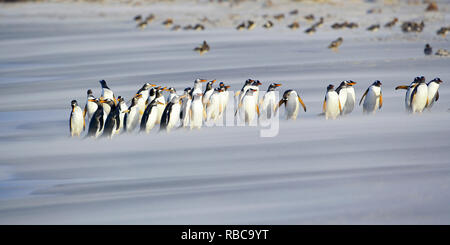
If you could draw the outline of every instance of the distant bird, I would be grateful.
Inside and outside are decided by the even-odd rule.
[[[331,44],[327,47],[330,49],[331,49],[336,52],[341,44],[342,44],[343,40],[343,39],[344,38],[340,37],[335,40],[331,42]]]
[[[150,15],[146,17],[145,21],[148,23],[150,23],[155,19],[155,15],[154,14],[150,14]]]
[[[167,27],[170,27],[173,23],[173,19],[171,18],[169,18],[165,20],[162,24]]]
[[[134,17],[134,21],[138,22],[142,21],[142,16],[140,15],[138,15]]]
[[[300,110],[300,105],[302,106],[305,112],[306,112],[306,107],[303,101],[295,90],[290,89],[285,91],[282,98],[278,103],[277,108],[284,104],[285,104],[286,115],[286,119],[289,120],[296,120],[297,117]]]
[[[205,28],[204,25],[200,24],[197,24],[192,28],[197,31],[202,30],[206,29]]]
[[[437,102],[439,98],[439,90],[438,92],[439,87],[442,82],[443,81],[439,78],[436,78],[432,80],[427,84],[428,88],[428,103],[427,108],[430,110],[436,100]]]
[[[388,22],[383,26],[386,28],[390,28],[394,26],[398,21],[398,18],[395,17],[394,19]]]
[[[193,28],[193,26],[189,24],[189,25],[184,26],[183,29],[184,30],[192,30]]]
[[[377,109],[381,109],[383,102],[381,87],[382,83],[378,80],[376,80],[365,92],[361,98],[360,103],[359,101],[360,106],[364,98],[363,109],[363,113],[368,114],[373,113],[371,114],[376,114]]]
[[[71,103],[72,110],[71,111],[69,122],[71,137],[78,136],[78,138],[81,134],[81,132],[85,130],[85,121],[84,119],[82,110],[78,105],[76,100],[72,100]]]
[[[260,104],[261,114],[264,115],[265,119],[270,119],[275,113],[275,109],[277,108],[276,93],[275,95],[276,88],[280,87],[283,84],[273,83],[271,84],[270,84],[266,92],[261,100],[259,104]]]
[[[445,38],[450,29],[450,27],[442,27],[437,31],[437,35],[440,35]]]
[[[179,25],[175,25],[170,29],[173,31],[177,31],[181,29],[181,26]]]
[[[354,22],[349,22],[351,23],[347,23],[346,26],[346,27],[352,29],[357,28],[360,26],[358,24]]]
[[[272,21],[268,20],[265,24],[264,22],[263,28],[269,29],[273,27],[273,25],[274,25]]]
[[[380,25],[379,24],[375,24],[370,26],[366,29],[369,31],[370,31],[374,32],[379,30],[380,29]]]
[[[312,25],[314,26],[312,27],[321,27],[322,26],[324,22],[324,18],[322,16],[321,18],[320,16],[319,21],[318,21]]]
[[[316,32],[316,28],[313,26],[312,26],[306,30],[305,29],[305,33],[309,34],[310,35],[314,34]]]
[[[323,106],[323,112],[327,120],[330,119],[335,119],[341,114],[342,108],[339,97],[338,93],[334,90],[334,85],[331,84],[327,86],[327,91],[324,99]]]
[[[430,2],[425,11],[438,11],[438,7],[436,2],[432,1],[434,2]]]
[[[254,29],[256,26],[255,22],[251,20],[247,21],[247,29],[250,30]]]
[[[436,53],[435,54],[435,55],[440,56],[450,56],[450,52],[448,50],[444,49],[438,49]]]
[[[427,43],[425,46],[424,50],[424,54],[427,55],[432,55],[432,47]]]
[[[340,23],[337,22],[335,23],[330,27],[333,29],[343,29],[341,28],[346,27],[347,23],[348,22],[344,22]]]
[[[203,45],[197,46],[199,47],[194,48],[194,51],[199,52],[200,55],[202,55],[207,52],[209,52],[210,48],[210,47],[206,41],[205,39],[202,44]]]
[[[137,25],[137,28],[141,29],[145,29],[147,26],[147,22],[145,21],[141,21],[143,22],[139,22]]]
[[[283,14],[277,14],[279,15],[275,15],[273,16],[275,20],[279,21],[285,18],[285,15]]]
[[[289,28],[293,30],[297,29],[301,26],[300,25],[297,21],[294,21],[292,24],[288,25],[288,29]]]
[[[313,14],[310,14],[304,17],[307,21],[311,21],[310,22],[314,20],[315,18]]]
[[[246,27],[245,22],[243,22],[237,26],[236,29],[240,31],[240,30],[244,30]]]
[[[296,15],[300,12],[296,9],[291,11],[288,13],[291,15]]]
[[[424,22],[422,20],[420,23],[409,21],[405,22],[404,22],[401,27],[402,31],[407,33],[408,32],[416,32],[418,33],[423,31],[423,29],[425,26]]]

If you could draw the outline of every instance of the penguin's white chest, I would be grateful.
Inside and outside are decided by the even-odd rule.
[[[255,117],[256,113],[256,99],[255,95],[246,95],[243,99],[243,104],[245,116],[245,122],[247,123],[251,123]]]
[[[338,117],[340,113],[339,105],[340,101],[339,100],[339,95],[334,91],[330,91],[332,92],[327,92],[326,97],[325,115],[326,119],[330,119],[328,118],[334,119]]]
[[[89,101],[87,101],[87,111],[89,122],[96,110],[97,110],[98,106],[96,103]]]
[[[295,93],[291,93],[288,98],[288,100],[286,103],[286,113],[287,119],[291,119],[294,120],[297,118],[299,111],[300,104],[298,100],[298,95]]]
[[[78,106],[76,106],[73,110],[71,114],[71,119],[70,117],[71,123],[71,132],[72,136],[76,135],[79,136],[83,130],[84,124],[83,113],[80,107]]]
[[[346,90],[347,94],[346,103],[340,105],[344,107],[343,109],[345,115],[352,112],[354,108],[356,101],[355,91],[353,87],[348,87]]]
[[[193,101],[191,105],[192,116],[191,121],[191,128],[201,128],[202,124],[203,112],[203,106],[202,101],[201,99],[197,99]]]
[[[418,85],[416,93],[413,96],[411,102],[411,108],[413,113],[420,112],[422,112],[425,107],[426,107],[428,96],[428,89],[426,84],[420,84],[422,85]]]
[[[435,99],[436,101],[436,96],[439,88],[439,84],[434,82],[433,82],[428,85],[428,107],[431,108],[434,103]]]
[[[171,111],[169,117],[169,121],[167,125],[167,129],[168,131],[174,127],[178,124],[180,118],[180,114],[181,106],[179,103],[176,103],[172,105]]]
[[[347,100],[348,95],[347,90],[347,88],[342,88],[339,92],[339,99],[341,106],[342,109],[345,105]]]

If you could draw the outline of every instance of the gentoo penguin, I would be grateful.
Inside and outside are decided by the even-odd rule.
[[[257,100],[258,103],[259,99],[259,86],[263,85],[262,84],[259,80],[254,81],[251,85],[250,88],[252,88],[257,91],[255,91],[255,96]]]
[[[341,104],[342,108],[342,113],[344,114],[348,114],[352,112],[356,103],[356,98],[355,91],[353,87],[356,83],[356,82],[350,80],[348,81],[344,81],[346,85],[346,89],[347,96],[346,101],[344,105]]]
[[[338,93],[334,90],[334,85],[331,84],[327,86],[327,90],[324,101],[323,106],[323,112],[325,115],[326,120],[330,119],[328,118],[335,119],[341,114],[342,108],[339,98],[339,97]]]
[[[118,106],[115,106],[109,114],[105,122],[105,124],[102,136],[112,138],[112,137],[120,132],[120,128],[121,124],[120,119],[121,119],[120,115],[127,112],[126,106],[125,102],[121,96],[119,96],[117,100],[118,100]]]
[[[161,130],[165,130],[168,132],[177,125],[180,120],[181,100],[180,96],[176,96],[172,98],[172,99],[166,106],[161,119],[160,128],[160,132]]]
[[[219,114],[219,118],[222,116],[224,111],[226,111],[226,108],[228,104],[229,98],[229,93],[228,88],[229,90],[230,86],[226,85],[222,82],[219,83],[219,88],[221,88],[222,89],[219,95],[220,95],[220,99]]]
[[[251,79],[247,79],[244,84],[240,91],[238,91],[235,93],[235,97],[239,96],[238,99],[238,104],[242,99],[242,98],[245,94],[246,92],[251,86],[255,81]]]
[[[379,30],[380,29],[380,25],[379,24],[375,24],[370,26],[366,29],[369,31],[370,31],[374,32]]]
[[[215,122],[218,118],[220,113],[219,109],[221,105],[221,93],[223,89],[223,88],[218,87],[220,88],[215,88],[213,92],[210,96],[208,101],[205,105],[206,111],[206,121],[211,121],[211,120]],[[203,99],[205,98],[204,96]]]
[[[87,98],[83,113],[83,115],[84,119],[87,113],[88,117],[88,122],[90,121],[93,115],[97,109],[97,105],[95,101],[96,99],[93,95],[92,90],[89,89],[87,92]]]
[[[200,55],[203,55],[204,53],[209,51],[210,50],[210,46],[208,45],[206,41],[203,41],[202,45],[198,46],[194,48],[194,51],[199,52]]]
[[[346,82],[344,81],[340,83],[340,84],[336,90],[335,90],[339,97],[339,101],[341,106],[341,114],[343,114],[345,103],[346,105],[347,95],[347,87],[348,87]]]
[[[247,25],[247,29],[250,30],[254,29],[256,25],[254,21],[250,20],[248,20]]]
[[[392,21],[387,22],[384,26],[384,27],[389,28],[393,27],[398,21],[398,18],[395,17]]]
[[[288,28],[292,29],[293,30],[300,28],[300,25],[298,21],[295,21],[289,25],[288,24]]]
[[[269,86],[261,101],[260,100],[260,105],[261,113],[267,118],[265,119],[270,119],[275,112],[276,106],[276,96],[275,91],[277,87],[281,86],[281,84],[273,83],[269,85]]]
[[[183,95],[187,95],[183,98],[182,99],[182,105],[180,115],[181,113],[181,118],[182,126],[185,127],[189,126],[190,120],[190,114],[192,99],[191,94],[191,90],[193,90],[189,87],[187,88],[185,88],[184,93]]]
[[[237,26],[236,28],[239,32],[240,31],[245,29],[245,22],[243,22]]]
[[[432,55],[432,47],[427,43],[425,46],[424,50],[424,54],[427,55]]]
[[[305,112],[306,112],[306,107],[304,103],[296,91],[294,90],[289,89],[284,92],[283,97],[279,102],[277,106],[278,107],[279,107],[283,104],[285,104],[286,117],[288,121],[289,120],[291,119],[295,121],[297,117],[300,110],[300,105],[302,106]]]
[[[249,88],[246,92],[244,96],[239,104],[235,114],[236,116],[238,111],[242,106],[244,109],[244,120],[245,124],[249,124],[252,123],[257,113],[259,117],[259,107],[257,101],[257,99],[255,95],[256,89],[252,88]]]
[[[206,115],[202,102],[202,94],[201,92],[199,93],[194,93],[191,105],[190,118],[190,127],[191,129],[195,128],[199,129],[202,127],[203,119]]]
[[[377,110],[377,109],[381,109],[383,101],[381,87],[382,83],[378,80],[376,80],[365,92],[362,97],[359,104],[361,105],[361,103],[364,99],[363,107],[363,111],[366,115],[370,113],[375,114]]]
[[[172,87],[170,87],[166,90],[169,91],[169,95],[167,99],[168,103],[169,102],[175,97],[178,96],[176,92],[176,89]]]
[[[157,86],[159,87],[154,87],[149,90],[149,96],[146,102],[146,105],[150,104],[156,97],[156,91],[161,89],[161,86]]]
[[[268,20],[263,26],[263,28],[269,29],[273,27],[273,25],[274,25],[272,21]]]
[[[415,87],[411,94],[410,103],[411,107],[411,111],[413,114],[417,112],[420,113],[427,107],[428,103],[428,87],[423,78],[423,80],[421,79],[419,83]]]
[[[210,96],[213,94],[214,90],[212,86],[217,81],[215,80],[211,80],[213,81],[209,81],[206,85],[205,92],[204,90],[203,95],[202,102],[205,108],[206,108],[206,105],[209,101]]]
[[[116,99],[113,92],[107,85],[105,80],[101,80],[99,81],[102,87],[102,90],[101,97],[105,99],[109,99],[108,98],[116,102]]]
[[[104,121],[106,121],[107,117],[110,113],[115,107],[115,103],[112,99],[108,98],[106,99],[100,98],[100,102],[102,103],[104,114]]]
[[[97,106],[97,110],[96,111],[92,117],[89,124],[89,128],[86,137],[92,137],[96,138],[102,133],[104,125],[104,121],[103,117],[104,117],[103,107],[98,99],[96,99]]]
[[[428,103],[427,107],[429,110],[433,106],[434,102],[438,100],[439,98],[439,90],[438,92],[439,87],[442,82],[443,81],[439,78],[436,78],[432,80],[427,84],[428,88]]]
[[[142,97],[142,95],[138,94],[140,95],[136,95],[132,98],[132,102],[128,110],[129,110],[124,119],[125,125],[124,124],[125,130],[126,132],[130,133],[135,129],[139,122],[140,107],[139,103],[141,103],[139,101]]]
[[[167,91],[167,88],[165,87],[161,89],[160,88],[160,93],[157,93],[155,99],[158,103],[156,105],[157,113],[156,124],[159,124],[166,105],[166,101],[165,98],[162,93],[163,91]]]
[[[311,35],[315,33],[316,31],[316,27],[315,26],[311,26],[311,27],[305,30],[305,33]]]
[[[170,27],[173,23],[173,19],[171,18],[169,18],[165,20],[162,24],[167,27]]]
[[[72,137],[76,136],[80,136],[82,131],[84,131],[85,127],[85,123],[82,110],[78,105],[76,100],[72,100],[71,103],[72,110],[71,111],[69,123],[70,127],[70,132]]]
[[[148,134],[153,128],[157,122],[158,112],[158,105],[163,106],[161,107],[165,108],[165,104],[163,104],[159,99],[157,100],[155,99],[147,105],[140,123],[140,132],[144,131]],[[158,98],[162,97],[161,93],[159,89],[155,89],[155,96]]]
[[[396,87],[395,90],[403,89],[407,90],[405,96],[405,108],[407,112],[411,112],[411,108],[410,101],[412,92],[414,89],[422,79],[422,78],[425,79],[424,77],[416,77],[412,83],[408,86],[402,85]]]
[[[191,97],[195,97],[192,95],[197,94],[203,94],[202,87],[202,83],[206,82],[208,80],[202,79],[197,79],[194,81],[194,85],[192,90],[191,91]]]
[[[150,95],[150,89],[151,87],[155,87],[156,85],[148,83],[145,83],[136,93],[136,95],[141,94],[142,96],[143,101],[145,102],[144,105],[145,105],[148,100],[148,99]],[[143,111],[145,108],[144,106]]]
[[[119,100],[120,99],[117,107],[119,108],[119,128],[113,132],[115,133],[113,134],[118,134],[122,132],[123,132],[125,122],[125,115],[129,112],[128,107],[124,99],[124,98],[119,96]]]

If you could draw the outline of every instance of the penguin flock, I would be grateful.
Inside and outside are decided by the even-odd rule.
[[[158,126],[160,131],[169,132],[176,128],[199,129],[207,123],[216,123],[225,116],[230,97],[229,85],[221,82],[214,88],[215,80],[196,79],[192,87],[186,87],[180,96],[174,87],[164,87],[149,83],[145,83],[133,96],[128,105],[125,99],[121,96],[116,97],[114,93],[108,86],[105,80],[99,81],[102,90],[99,98],[95,97],[91,89],[87,90],[87,99],[83,110],[75,99],[70,102],[72,108],[69,121],[71,137],[80,137],[83,131],[87,130],[86,137],[93,138],[106,137],[111,138],[122,133],[144,132],[148,134]],[[234,94],[235,106],[234,116],[249,126],[256,120],[267,120],[275,117],[278,110],[284,105],[286,120],[296,120],[302,109],[306,112],[307,108],[298,91],[291,89],[285,90],[280,100],[277,102],[277,89],[283,85],[279,83],[270,83],[264,95],[259,94],[262,84],[259,80],[247,79],[240,90]],[[405,99],[405,105],[406,111],[412,114],[421,113],[426,109],[430,110],[439,98],[439,86],[443,82],[440,78],[436,78],[426,83],[425,77],[421,76],[416,78],[408,85],[399,85],[394,90],[406,90]],[[351,113],[357,104],[353,80],[346,80],[341,82],[337,88],[332,84],[327,86],[321,115],[328,119],[334,119]],[[383,106],[382,84],[378,79],[366,89],[359,102],[364,114],[374,114]],[[165,97],[163,92],[170,93]],[[205,82],[207,87],[202,90]]]

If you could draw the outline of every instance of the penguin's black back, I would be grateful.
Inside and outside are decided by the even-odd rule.
[[[87,136],[95,136],[96,132],[102,129],[103,125],[103,107],[100,105],[99,105],[90,122]]]
[[[170,112],[171,114],[172,106],[175,104],[171,102],[170,101],[164,110],[164,111],[161,118],[160,126],[160,130],[165,130],[169,121],[170,117]]]
[[[146,108],[143,115],[141,119],[140,130],[141,131],[145,131],[146,126],[148,119],[149,116],[154,108],[156,108],[157,102],[156,100],[153,100]]]
[[[116,107],[115,110],[110,113],[107,118],[105,124],[104,129],[103,136],[111,136],[114,128],[115,126],[116,130],[117,130],[120,124],[120,120],[119,115],[120,111],[118,107]]]

